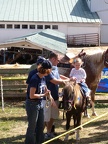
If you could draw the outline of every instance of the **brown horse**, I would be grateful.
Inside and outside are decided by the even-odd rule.
[[[104,67],[108,67],[108,48],[107,50],[98,52],[93,54],[83,54],[85,55],[81,54],[84,52],[82,52],[79,54],[77,55],[83,60],[84,64],[83,62],[83,67],[85,70],[87,74],[87,77],[86,82],[88,86],[91,90],[91,94],[92,106],[92,115],[95,116],[97,115],[94,108],[95,97],[95,93],[98,85],[101,78],[101,73]],[[85,116],[86,115],[88,115],[86,110]]]
[[[81,125],[81,121],[82,113],[86,108],[86,100],[82,95],[81,90],[80,92],[80,87],[77,83],[73,82],[69,82],[68,84],[67,82],[63,89],[63,105],[64,109],[66,112],[66,129],[67,131],[70,127],[70,123],[72,115],[73,116],[74,124],[74,128],[77,127]],[[80,138],[79,133],[79,129],[77,129],[76,132],[76,140],[79,140]],[[66,135],[65,140],[68,140],[68,135]]]

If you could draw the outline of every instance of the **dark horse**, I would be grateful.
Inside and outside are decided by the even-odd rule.
[[[94,52],[94,54],[86,54],[85,52],[83,56],[83,50],[82,52],[78,54],[78,58],[79,57],[83,60],[84,64],[83,62],[83,67],[85,70],[87,74],[87,77],[86,82],[88,86],[91,90],[91,94],[92,106],[92,115],[95,116],[97,115],[94,108],[95,97],[95,93],[98,86],[98,84],[101,78],[101,73],[103,69],[103,68],[108,67],[108,49],[104,51],[101,50],[100,52]],[[86,115],[88,115],[86,110],[85,116]]]
[[[64,109],[66,112],[66,129],[67,131],[70,127],[70,123],[72,115],[73,116],[74,124],[74,128],[75,128],[81,125],[81,121],[82,113],[86,108],[86,100],[82,95],[80,88],[80,87],[77,83],[73,82],[69,82],[68,84],[67,82],[63,89],[63,105]],[[79,133],[79,129],[77,129],[76,132],[76,140],[79,140],[80,138]],[[68,138],[68,137],[66,134],[65,140],[69,139]]]

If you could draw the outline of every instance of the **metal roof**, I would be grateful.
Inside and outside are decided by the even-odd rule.
[[[10,21],[35,22],[72,22],[91,23],[99,23],[101,22],[97,14],[97,13],[90,12],[90,11],[87,5],[86,0],[0,0],[0,21]]]
[[[16,47],[29,48],[40,49],[42,50],[43,48],[51,51],[57,52],[62,54],[66,54],[67,46],[65,35],[66,34],[64,34],[60,32],[49,29],[45,29],[47,30],[44,30],[38,33],[33,33],[29,35],[24,36],[16,38],[15,38],[4,43],[2,43],[0,44],[0,48],[7,47]]]

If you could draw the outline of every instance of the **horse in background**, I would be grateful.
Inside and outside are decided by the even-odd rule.
[[[103,68],[108,67],[108,48],[107,50],[98,52],[99,53],[90,54],[86,54],[86,53],[82,51],[78,54],[78,58],[79,56],[82,60],[84,62],[82,67],[84,68],[87,74],[87,77],[86,82],[88,86],[91,90],[91,94],[92,108],[92,114],[93,116],[97,116],[97,115],[94,108],[95,97],[95,93],[98,86],[99,82],[101,79],[101,73],[103,69]],[[88,116],[87,111],[83,114],[86,116]]]
[[[80,89],[80,87],[77,83],[70,81],[68,84],[67,82],[63,88],[63,107],[66,112],[66,130],[69,130],[70,126],[71,117],[73,116],[74,125],[74,129],[75,128],[81,125],[82,111],[83,113],[86,108],[86,98],[84,98],[84,95],[83,97]],[[79,130],[81,129],[77,129],[76,132],[76,140],[80,140]],[[68,135],[66,135],[65,140],[68,140]]]

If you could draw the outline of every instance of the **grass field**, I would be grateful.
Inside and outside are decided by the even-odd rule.
[[[25,110],[25,106],[24,101],[18,102],[11,102],[7,101],[9,102],[5,102],[5,111],[1,111],[3,110],[0,108],[0,144],[24,144],[25,135],[27,126],[26,114]],[[80,131],[80,134],[81,140],[78,142],[77,143],[82,144],[108,144],[108,115],[105,116],[84,126],[83,130]],[[63,133],[64,131],[65,133],[65,120],[63,120],[63,113],[61,109],[60,112],[60,116],[58,121],[57,119],[55,124],[56,126],[56,131],[58,135]],[[68,144],[73,144],[77,142],[75,140],[75,134],[70,134],[68,142],[64,142],[64,136],[52,142],[49,143],[54,144],[61,144],[59,143]],[[98,115],[104,114],[104,113],[108,112],[108,104],[96,104],[96,111]],[[84,118],[82,118],[82,124],[94,118],[93,115],[90,119]],[[73,121],[71,121],[71,130],[73,127]],[[91,114],[91,110],[89,108],[89,114]],[[1,103],[0,106],[1,107]]]

